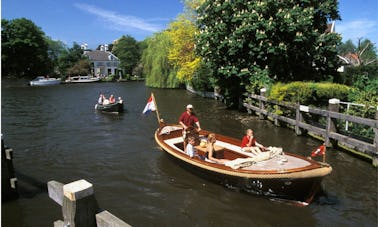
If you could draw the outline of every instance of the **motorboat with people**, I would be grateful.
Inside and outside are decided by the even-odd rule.
[[[120,113],[124,111],[124,107],[122,98],[120,97],[116,100],[114,96],[112,94],[108,99],[103,95],[101,93],[97,104],[95,104],[95,109],[102,112],[109,113],[116,113],[116,114]]]
[[[332,172],[332,168],[329,164],[325,162],[325,146],[310,155],[323,155],[323,161],[317,161],[310,157],[306,157],[296,154],[283,151],[283,148],[277,147],[264,147],[264,151],[256,153],[249,152],[241,147],[242,140],[201,129],[191,126],[185,127],[181,124],[167,124],[160,118],[155,100],[152,94],[145,108],[156,112],[159,125],[155,133],[155,140],[159,147],[183,167],[196,174],[227,187],[236,189],[257,195],[266,196],[273,200],[286,202],[301,206],[305,206],[309,204],[321,188],[321,183],[324,177],[328,175]],[[193,152],[188,152],[188,141]],[[211,154],[210,154],[208,143],[211,142]],[[192,104],[187,106],[192,108]],[[209,139],[211,136],[213,140]]]
[[[321,187],[321,183],[323,178],[331,173],[332,168],[329,164],[291,153],[283,152],[283,149],[278,147],[268,147],[266,151],[256,155],[244,151],[240,148],[241,140],[215,133],[216,137],[215,148],[215,154],[217,158],[230,160],[223,164],[219,164],[211,160],[206,157],[206,149],[203,145],[207,137],[211,132],[203,129],[199,132],[191,132],[196,138],[196,148],[197,155],[191,158],[185,151],[184,146],[183,132],[183,127],[179,125],[160,123],[160,127],[155,131],[155,139],[158,145],[168,154],[189,170],[204,177],[228,187],[237,188],[243,191],[258,195],[267,196],[279,200],[292,202],[301,205],[308,205],[312,200]]]
[[[59,78],[52,78],[43,76],[39,76],[29,82],[30,86],[42,86],[57,85],[61,83],[61,79]]]
[[[86,75],[88,76],[78,76],[68,77],[65,81],[65,83],[86,83],[97,82],[101,80],[101,78],[99,77],[94,77],[90,75]]]

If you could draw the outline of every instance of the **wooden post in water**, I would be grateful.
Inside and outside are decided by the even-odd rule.
[[[336,121],[336,119],[331,118],[328,114],[327,119],[326,132],[325,143],[326,147],[332,147],[330,146],[337,147],[337,140],[331,139],[329,137],[329,133],[333,132],[337,132]],[[338,99],[330,99],[329,102],[328,110],[331,111],[335,112],[339,112],[339,106],[340,100]]]
[[[62,206],[62,211],[64,220],[58,220],[54,222],[54,227],[103,227],[129,227],[130,225],[106,211],[100,212],[99,214],[99,207],[95,198],[92,184],[84,180],[79,180],[65,185],[56,181],[48,181],[48,191],[49,197]]]
[[[303,133],[301,128],[299,126],[299,122],[302,122],[303,121],[303,117],[301,111],[301,106],[299,103],[298,106],[296,109],[296,116],[295,131],[296,135],[302,135],[302,133]]]
[[[13,149],[12,149],[8,147],[4,144],[3,138],[1,138],[1,191],[1,195],[2,201],[7,201],[15,199],[17,199],[19,196],[17,188],[17,179],[15,176],[15,172],[13,164]]]
[[[64,225],[70,225],[70,227],[89,227],[96,226],[96,222],[95,215],[99,209],[96,200],[94,196],[94,192],[92,184],[84,180],[79,180],[63,186],[63,195],[64,193],[63,202],[63,209]]]
[[[374,128],[373,128],[375,136],[374,139],[374,144],[376,149],[376,153],[372,158],[372,163],[376,168],[378,165],[378,128],[376,127]],[[376,112],[375,117],[375,121],[376,119],[378,123],[378,106]]]
[[[259,106],[260,110],[264,110],[265,108],[264,102],[261,100],[259,100]],[[261,96],[265,97],[266,95],[266,88],[262,88],[261,90],[260,88],[260,96]],[[265,120],[266,118],[266,117],[261,111],[259,114],[259,119],[261,120]]]

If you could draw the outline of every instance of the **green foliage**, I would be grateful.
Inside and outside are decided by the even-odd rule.
[[[119,39],[118,39],[116,43],[113,47],[113,53],[120,59],[121,63],[120,62],[120,67],[124,69],[126,74],[132,74],[132,70],[136,67],[140,59],[141,55],[141,53],[139,45],[137,41],[132,37],[128,35],[129,36],[123,36]]]
[[[353,102],[357,103],[364,104],[367,106],[378,106],[378,78],[371,79],[366,75],[362,75],[355,81],[354,86],[356,89],[349,93],[349,99]]]
[[[48,45],[46,41],[44,32],[31,21],[24,18],[10,20],[2,19],[1,46],[2,76],[23,77],[34,77],[40,75],[47,75],[51,70],[50,66],[51,66],[47,51],[48,49]]]
[[[53,71],[53,72],[49,74],[61,76],[60,75],[59,66],[59,58],[62,57],[67,50],[66,46],[62,41],[58,41],[52,40],[50,37],[46,37],[46,40],[48,44],[48,49],[47,51],[49,59],[50,59],[51,67],[50,67]]]
[[[58,59],[58,70],[60,74],[64,77],[64,76],[68,76],[67,73],[68,73],[68,69],[72,67],[82,59],[87,59],[83,56],[83,52],[80,46],[75,42],[74,42],[72,47],[65,50],[60,53],[60,57]]]
[[[268,96],[271,99],[307,105],[327,105],[329,99],[334,98],[346,101],[349,93],[353,91],[352,88],[345,85],[323,82],[324,83],[301,82],[293,82],[288,84],[278,83],[272,86]]]
[[[168,34],[165,32],[155,33],[152,37],[146,39],[147,46],[142,55],[142,59],[141,59],[143,66],[143,71],[145,75],[145,81],[146,85],[151,87],[166,88],[175,88],[179,87],[179,83],[176,77],[176,71],[173,66],[169,62],[168,57],[169,51],[169,47],[171,44]]]
[[[192,21],[187,19],[183,16],[179,16],[178,18],[169,24],[169,28],[167,29],[167,33],[170,37],[171,43],[169,50],[168,58],[177,70],[177,77],[179,81],[183,81],[187,82],[190,81],[200,65],[201,59],[196,55],[194,50],[195,46],[195,39],[194,39],[197,29],[195,25]]]
[[[201,62],[197,71],[195,75],[193,76],[191,81],[190,82],[194,89],[200,91],[214,91],[214,82],[212,79],[212,71],[210,67],[203,62]]]
[[[260,86],[272,83],[272,80],[285,82],[299,80],[305,80],[320,81],[334,77],[338,74],[336,70],[338,66],[336,47],[342,39],[335,33],[325,33],[328,20],[339,18],[336,0],[329,0],[317,1],[313,0],[291,1],[280,1],[264,0],[260,1],[228,0],[206,0],[197,10],[197,21],[199,30],[197,47],[197,51],[211,67],[218,82],[227,81],[240,81],[241,84],[233,83],[237,90],[241,90],[251,82],[249,89],[256,89]],[[222,90],[231,89],[223,86]],[[261,77],[264,82],[259,82]]]
[[[116,80],[116,76],[113,74],[111,75],[109,75],[101,79],[101,81],[107,82],[111,82]]]
[[[361,79],[361,77],[366,77],[371,80],[376,79],[378,78],[378,64],[370,64],[368,65],[363,65],[355,67],[351,66],[349,66],[345,68],[345,72],[341,73],[339,82],[345,84],[352,86],[355,82]]]
[[[86,75],[90,74],[91,67],[90,62],[88,59],[82,59],[78,61],[73,65],[73,66],[67,69],[67,73],[71,76],[75,76]]]

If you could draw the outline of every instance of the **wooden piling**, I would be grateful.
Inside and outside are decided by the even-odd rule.
[[[93,185],[85,180],[79,180],[65,185],[56,181],[48,181],[48,189],[49,197],[62,206],[63,221],[59,220],[54,222],[54,227],[61,227],[65,226],[76,227],[116,227],[129,227],[130,225],[106,211],[99,213],[99,207],[94,194]]]
[[[296,118],[295,122],[296,120],[295,127],[294,125],[296,135],[302,135],[303,133],[302,129],[299,126],[300,122],[303,122],[303,116],[301,112],[301,108],[302,106],[298,104],[297,108],[296,109]]]
[[[337,147],[337,140],[333,139],[330,138],[330,133],[337,133],[337,124],[336,119],[332,118],[329,113],[327,116],[326,134],[325,139],[325,144],[327,147],[331,147],[331,146],[335,148]],[[338,99],[330,99],[329,102],[328,110],[332,112],[339,112],[339,108],[340,100]]]
[[[261,110],[265,110],[265,106],[263,101],[261,100],[259,100],[259,107]],[[266,95],[266,88],[262,88],[261,90],[260,88],[260,95],[263,97],[267,96]],[[266,116],[261,112],[257,115],[259,115],[259,119],[261,120],[265,120],[266,118]]]
[[[374,141],[374,145],[376,149],[376,156],[375,154],[372,158],[372,163],[376,168],[378,165],[378,128],[374,128],[374,135],[375,133]],[[378,123],[378,106],[376,112],[375,117],[375,119]]]
[[[8,201],[10,200],[17,199],[19,196],[17,188],[17,179],[15,176],[15,172],[13,164],[13,149],[10,148],[5,145],[3,139],[1,139],[1,147],[2,145],[1,152],[1,194],[2,202]]]

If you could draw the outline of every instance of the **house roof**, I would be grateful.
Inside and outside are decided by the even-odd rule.
[[[91,51],[84,53],[87,57],[88,55],[89,60],[94,61],[119,61],[119,60],[115,55],[110,52],[106,51],[94,50],[96,51]]]

